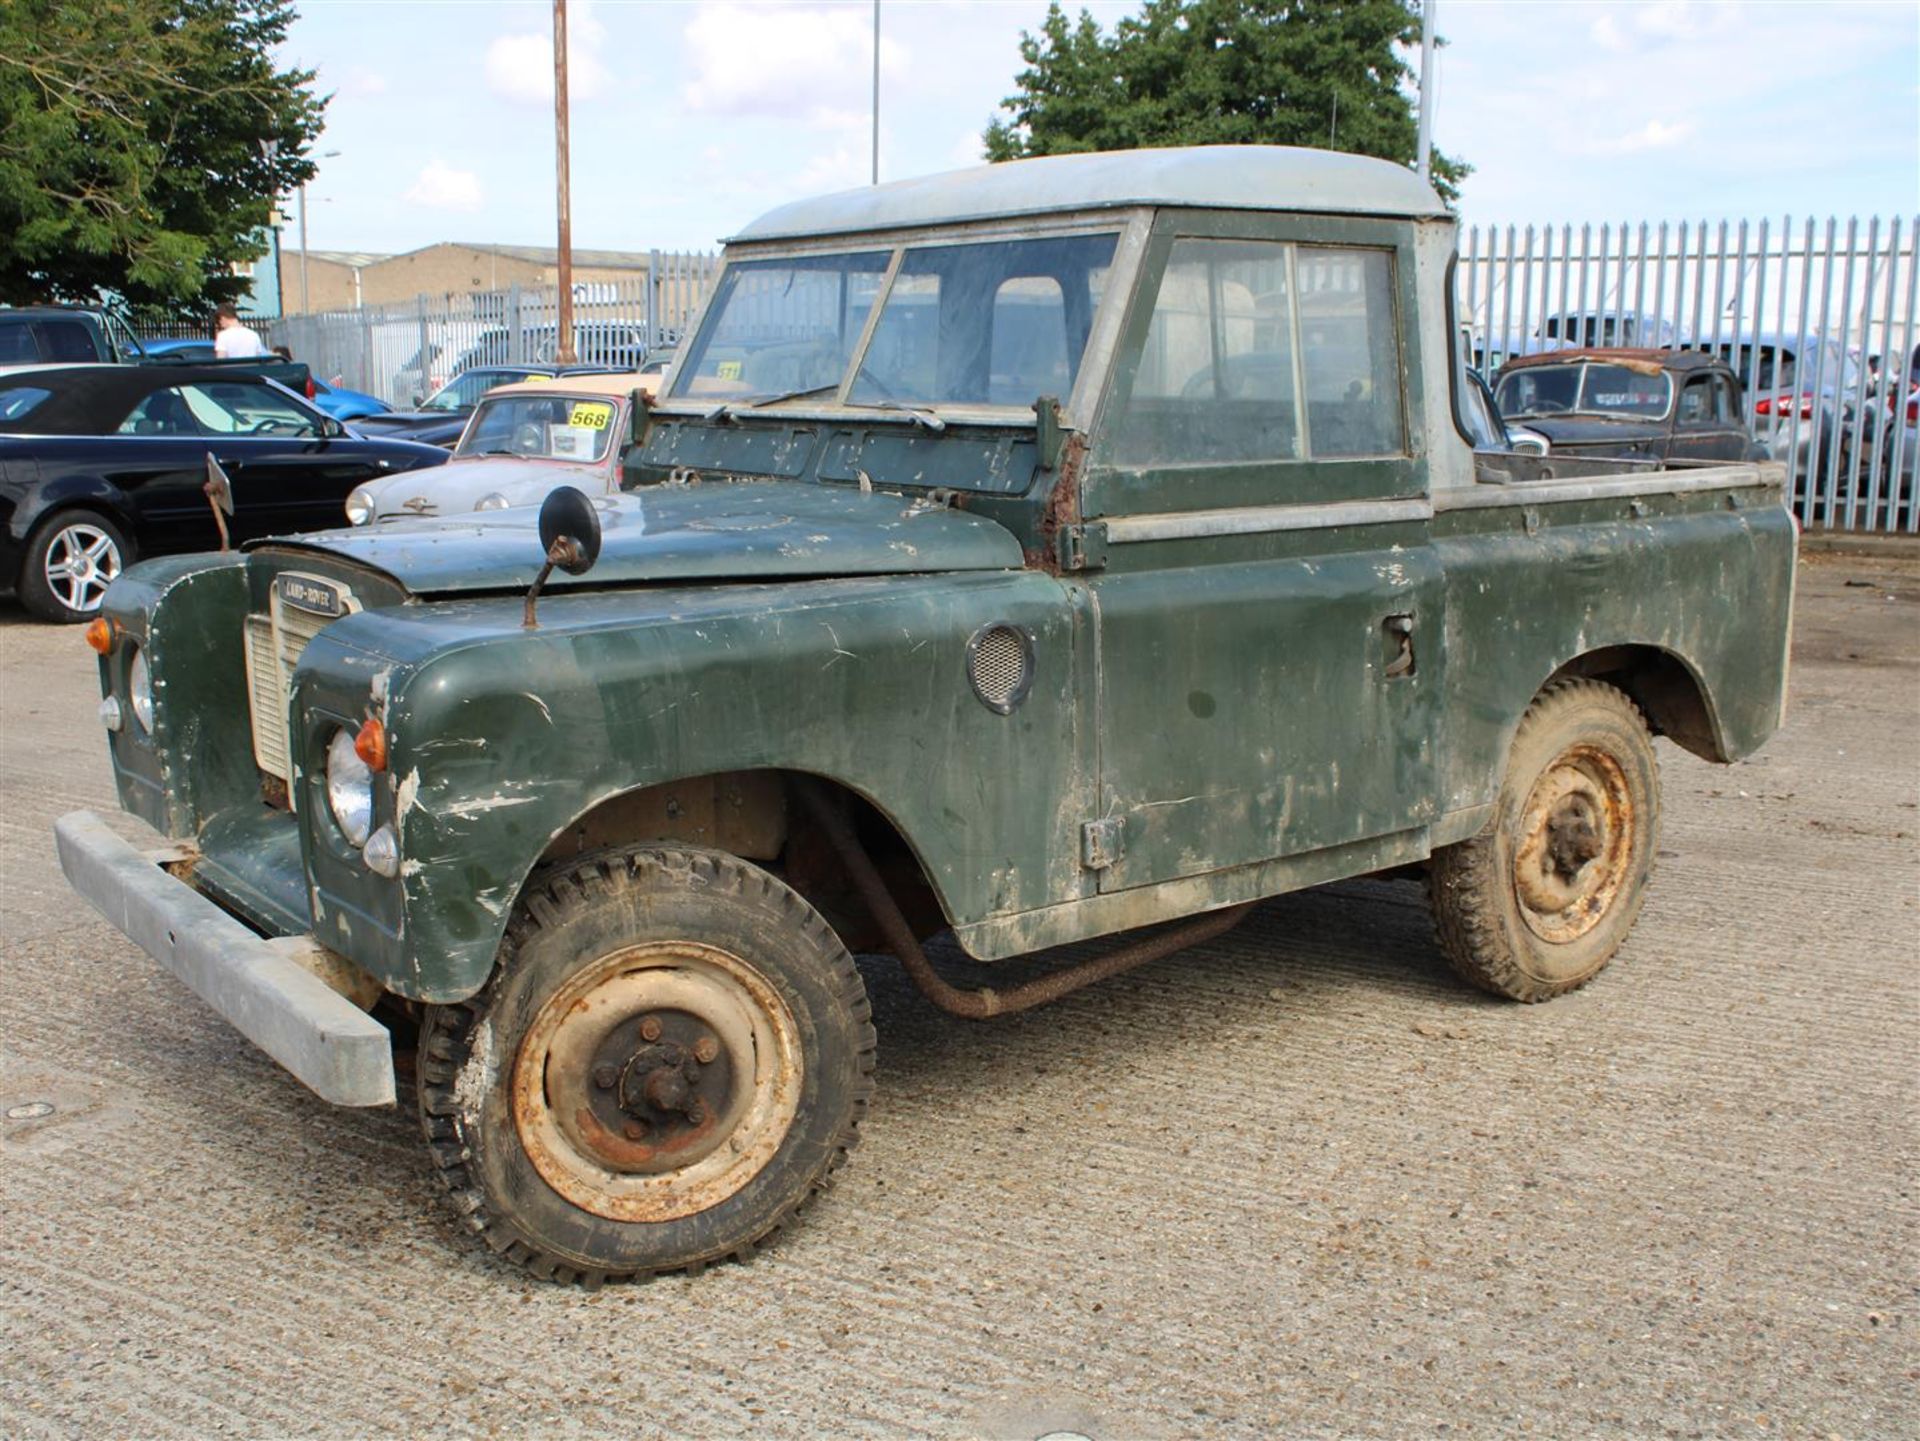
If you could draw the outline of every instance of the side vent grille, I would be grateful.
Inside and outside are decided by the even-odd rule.
[[[1010,714],[1026,696],[1032,681],[1034,665],[1033,642],[1025,630],[1007,623],[994,623],[982,628],[969,640],[967,664],[969,680],[978,699],[991,710],[1002,715]]]

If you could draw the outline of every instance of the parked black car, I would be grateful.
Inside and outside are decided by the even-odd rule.
[[[211,367],[96,365],[0,368],[0,591],[13,591],[33,614],[52,621],[81,621],[96,613],[110,581],[137,556],[215,548],[219,533],[203,489],[208,454],[215,456],[231,478],[234,506],[230,529],[235,542],[260,536],[338,527],[346,496],[363,481],[446,461],[446,451],[402,440],[363,438],[272,381]]]
[[[306,365],[271,355],[223,360],[215,355],[212,342],[172,340],[145,342],[137,338],[120,317],[104,307],[79,305],[36,305],[0,308],[0,366],[87,363],[174,365],[185,363],[213,365],[226,372],[265,376],[311,398],[316,386]]]
[[[1592,348],[1557,351],[1515,358],[1502,367],[1494,391],[1500,416],[1546,438],[1552,454],[1734,462],[1765,459],[1767,451],[1748,434],[1738,378],[1720,358],[1698,352],[1645,349]]]
[[[599,364],[563,366],[539,363],[476,367],[465,371],[411,411],[397,411],[366,417],[355,424],[366,435],[397,436],[450,449],[456,444],[481,396],[497,386],[528,380],[578,374],[608,373],[610,368]]]
[[[0,308],[0,365],[102,362],[138,363],[146,359],[141,343],[119,318],[98,307],[55,305],[33,305]]]

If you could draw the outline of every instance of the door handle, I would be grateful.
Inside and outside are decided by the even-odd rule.
[[[1386,679],[1396,679],[1414,674],[1416,664],[1413,643],[1414,619],[1411,614],[1394,614],[1384,618],[1382,625],[1387,643],[1388,657],[1384,672]]]

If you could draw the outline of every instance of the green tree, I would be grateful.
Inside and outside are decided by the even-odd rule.
[[[0,0],[0,301],[91,300],[112,293],[141,311],[188,314],[244,294],[248,285],[231,267],[263,256],[277,198],[312,176],[307,152],[320,131],[325,100],[311,92],[312,72],[276,69],[271,51],[284,41],[295,11],[282,0]]]
[[[1020,49],[1026,67],[982,137],[989,161],[1062,153],[1199,144],[1274,144],[1328,148],[1408,163],[1416,160],[1417,116],[1411,91],[1417,77],[1404,48],[1420,44],[1420,10],[1417,0],[1147,0],[1138,16],[1124,17],[1108,35],[1084,9],[1072,23],[1055,0],[1038,34],[1023,32]],[[1436,150],[1432,157],[1433,182],[1450,204],[1471,167]]]

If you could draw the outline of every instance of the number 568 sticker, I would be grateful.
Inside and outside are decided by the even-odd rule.
[[[568,423],[572,427],[598,430],[606,428],[612,416],[612,407],[604,403],[575,403],[571,410]]]

